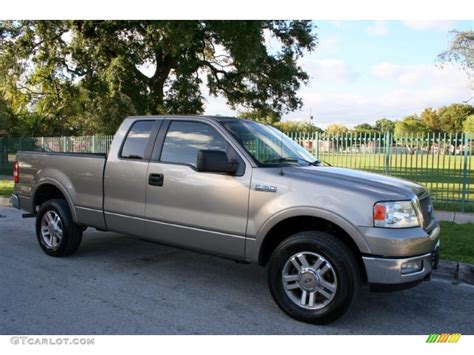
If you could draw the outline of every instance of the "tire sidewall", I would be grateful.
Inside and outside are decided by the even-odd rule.
[[[68,242],[71,237],[71,223],[73,223],[72,218],[69,211],[65,201],[61,200],[49,200],[44,203],[40,208],[37,215],[36,222],[36,233],[38,242],[43,251],[47,254],[51,256],[59,256],[63,255],[67,247]],[[44,214],[49,211],[55,211],[60,217],[63,229],[63,234],[60,243],[58,247],[54,249],[49,248],[45,245],[42,237],[41,236],[41,222]]]
[[[268,265],[268,280],[271,292],[273,297],[281,309],[294,318],[306,322],[320,324],[324,324],[332,321],[340,317],[349,307],[354,297],[357,286],[357,278],[355,275],[356,270],[352,270],[353,264],[337,256],[336,252],[340,246],[327,240],[330,235],[322,232],[314,232],[308,233],[305,232],[296,234],[285,241],[276,249]],[[306,309],[298,306],[289,298],[285,291],[282,281],[282,271],[285,264],[292,255],[305,251],[312,252],[319,254],[328,260],[332,265],[337,278],[337,288],[335,296],[330,303],[322,308],[314,310]]]

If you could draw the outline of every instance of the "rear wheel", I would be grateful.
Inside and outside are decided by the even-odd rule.
[[[40,208],[36,217],[36,235],[41,248],[47,255],[58,257],[71,255],[79,248],[82,238],[82,228],[74,223],[68,205],[64,199],[52,199],[43,203]]]
[[[352,252],[340,241],[335,237],[327,233],[316,231],[308,231],[295,234],[282,242],[273,253],[268,266],[268,282],[273,297],[280,308],[293,318],[305,322],[317,324],[325,324],[336,320],[346,312],[358,292],[360,285],[360,275],[358,265]]]

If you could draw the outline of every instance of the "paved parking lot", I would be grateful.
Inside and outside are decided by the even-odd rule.
[[[37,244],[33,229],[34,219],[21,219],[21,213],[11,208],[0,208],[0,334],[425,334],[437,332],[459,332],[463,334],[474,334],[474,287],[467,285],[453,285],[450,281],[436,277],[414,289],[388,294],[374,294],[364,290],[353,308],[341,319],[331,325],[317,326],[297,322],[283,314],[272,300],[266,285],[265,270],[259,267],[152,243],[113,233],[101,233],[89,229],[85,232],[82,245],[77,254],[67,258],[52,258],[45,255]]]

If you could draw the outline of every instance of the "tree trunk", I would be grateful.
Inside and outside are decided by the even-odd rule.
[[[164,110],[164,86],[166,81],[169,76],[174,64],[174,58],[167,56],[163,58],[159,58],[157,53],[156,61],[157,65],[155,73],[149,80],[149,85],[151,96],[152,107],[148,107],[151,109],[151,114],[158,114],[167,113]]]

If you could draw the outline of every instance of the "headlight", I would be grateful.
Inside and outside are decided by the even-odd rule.
[[[379,202],[374,205],[373,211],[374,227],[397,228],[402,228],[415,227],[420,225],[417,213],[413,204],[412,201],[392,201],[388,202]]]

